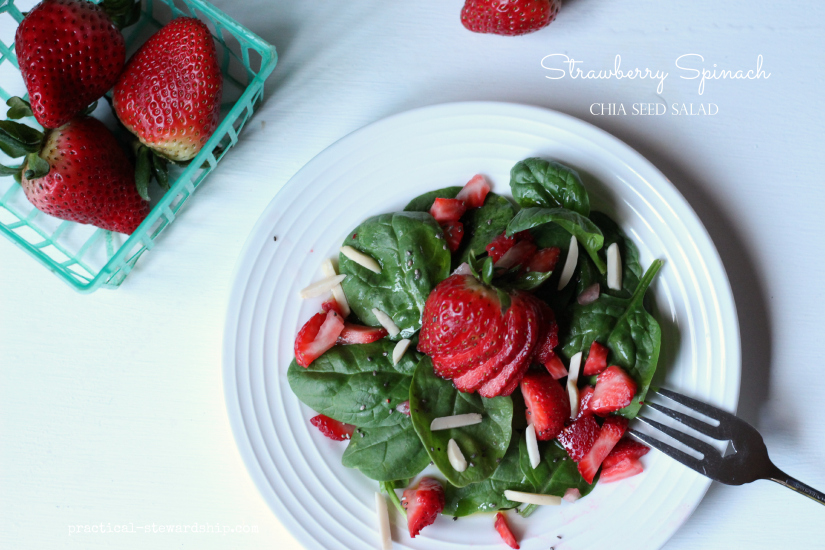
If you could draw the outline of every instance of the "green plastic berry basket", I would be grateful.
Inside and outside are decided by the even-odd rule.
[[[224,79],[221,120],[214,134],[196,157],[187,166],[173,169],[170,175],[170,190],[153,198],[153,208],[147,218],[131,236],[57,219],[36,210],[27,200],[21,187],[10,177],[0,177],[0,232],[78,291],[91,292],[100,287],[116,288],[123,282],[144,252],[152,248],[161,232],[177,217],[181,208],[204,179],[237,142],[239,133],[262,101],[265,81],[278,61],[275,48],[213,6],[201,0],[142,0],[140,21],[124,31],[129,56],[159,28],[178,16],[196,17],[208,25],[215,39]],[[35,0],[0,0],[0,94],[3,109],[8,98],[15,95],[25,96],[25,89],[14,52],[14,33],[25,12],[35,4]],[[0,152],[0,164],[11,161]],[[36,122],[32,119],[28,123],[36,127]]]

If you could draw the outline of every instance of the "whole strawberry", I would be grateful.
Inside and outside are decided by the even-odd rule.
[[[561,0],[466,0],[461,15],[461,19],[464,26],[471,31],[481,33],[489,33],[513,36],[527,34],[544,28],[554,20],[561,7]]]
[[[136,189],[133,166],[111,132],[97,119],[86,117],[74,120],[59,128],[45,131],[39,153],[30,153],[22,166],[20,183],[29,201],[40,211],[61,219],[92,225],[108,230],[131,234],[149,213],[149,203],[141,199]]]
[[[29,95],[33,113],[39,123],[46,128],[56,128],[65,124],[106,93],[117,81],[125,63],[125,45],[123,35],[99,6],[85,0],[45,0],[31,10],[18,27],[15,39],[15,49],[21,73]]]
[[[207,26],[194,18],[179,18],[166,25],[148,40],[129,61],[114,90],[113,106],[121,122],[140,139],[143,144],[166,158],[176,161],[190,160],[197,154],[216,129],[218,123],[223,82],[213,39]]]

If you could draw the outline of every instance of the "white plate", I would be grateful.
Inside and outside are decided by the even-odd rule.
[[[644,267],[657,257],[666,262],[653,288],[664,335],[660,369],[667,369],[666,386],[732,411],[737,403],[740,372],[739,332],[731,290],[716,249],[694,212],[669,181],[640,155],[610,135],[577,119],[539,108],[499,103],[461,103],[435,106],[400,114],[367,126],[332,145],[300,170],[268,206],[249,238],[239,259],[228,310],[224,348],[224,379],[228,411],[239,448],[254,481],[282,523],[309,549],[375,549],[378,540],[373,495],[378,484],[339,464],[345,444],[324,439],[307,421],[313,414],[291,392],[286,376],[296,331],[319,307],[320,300],[301,301],[298,290],[320,277],[320,262],[334,256],[347,233],[368,216],[400,210],[421,192],[464,183],[475,173],[487,174],[496,192],[509,195],[509,171],[515,162],[531,156],[551,157],[580,170],[595,208],[611,214],[639,246]],[[509,514],[525,550],[650,549],[660,548],[698,505],[710,481],[654,451],[646,455],[644,474],[618,483],[597,486],[591,495],[577,503],[541,509],[526,521]],[[494,530],[492,515],[479,515],[454,522],[444,516],[415,539],[410,539],[400,518],[394,519],[395,548],[425,549],[506,548]]]

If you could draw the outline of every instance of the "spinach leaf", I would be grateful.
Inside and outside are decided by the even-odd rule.
[[[607,288],[606,276],[598,276],[598,281],[601,287],[601,292],[620,297],[627,298],[631,296],[638,285],[643,273],[639,258],[639,252],[635,244],[630,240],[613,220],[601,212],[592,212],[590,218],[601,231],[604,237],[604,244],[598,255],[606,262],[606,250],[612,243],[618,243],[622,264],[622,289],[618,291]],[[587,287],[583,285],[582,290]]]
[[[401,422],[395,425],[369,428],[358,428],[354,433],[341,460],[345,467],[356,468],[369,478],[380,481],[388,481],[408,479],[417,475],[429,464],[430,459],[413,427],[411,419],[402,413],[396,413],[400,418]]]
[[[458,392],[451,382],[435,376],[431,360],[425,356],[417,366],[410,390],[410,404],[413,425],[431,459],[448,481],[458,488],[487,479],[498,467],[497,459],[503,459],[508,447],[512,433],[513,402],[508,395],[489,399],[477,395]],[[483,419],[480,424],[460,428],[431,432],[430,427],[433,418],[466,413],[480,413]],[[447,444],[450,439],[454,439],[469,463],[465,472],[457,472],[451,465],[447,456]]]
[[[496,469],[488,479],[459,488],[447,483],[445,487],[446,504],[442,514],[457,517],[462,517],[478,512],[486,512],[503,510],[517,507],[520,503],[507,500],[504,496],[504,490],[514,490],[528,492],[532,490],[532,486],[527,480],[521,469],[519,461],[519,445],[517,437],[512,437],[508,450]]]
[[[408,399],[411,380],[420,356],[412,349],[408,350],[398,364],[392,365],[393,343],[385,338],[375,343],[358,345],[335,346],[318,358],[307,368],[300,367],[294,360],[290,365],[287,375],[292,390],[301,401],[314,410],[339,421],[362,427],[390,426],[403,423],[407,416],[394,410],[397,405]]]
[[[577,238],[578,242],[584,247],[600,272],[605,273],[606,265],[597,253],[603,246],[604,238],[598,227],[589,219],[573,211],[562,208],[545,208],[533,207],[520,210],[507,226],[507,235],[511,236],[515,233],[544,225],[550,223],[555,223]]]
[[[596,301],[584,306],[575,303],[568,309],[572,314],[566,335],[562,340],[562,353],[568,360],[578,352],[582,352],[586,355],[594,341],[605,343],[616,325],[617,321],[627,309],[629,300],[603,294]]]
[[[551,277],[553,273],[551,270],[547,272],[531,272],[519,273],[507,278],[501,279],[497,284],[507,289],[524,290],[533,290],[539,287]]]
[[[561,207],[578,213],[584,216],[588,216],[590,209],[589,197],[579,176],[576,171],[557,162],[536,158],[528,158],[516,164],[511,170],[511,178],[510,183],[513,196],[516,202],[521,206],[525,208],[537,206],[546,208]]]
[[[381,274],[377,274],[354,262],[341,253],[339,262],[340,273],[349,275],[341,284],[352,309],[362,322],[371,326],[381,326],[371,310],[377,308],[390,316],[402,332],[394,339],[410,338],[421,326],[421,316],[425,302],[431,290],[442,280],[449,276],[451,257],[439,225],[429,214],[418,212],[403,212],[376,216],[365,221],[348,236],[343,244],[351,246],[374,258],[382,268]]]
[[[541,461],[536,468],[532,468],[527,450],[526,439],[523,435],[519,442],[520,467],[525,477],[532,487],[532,492],[562,497],[567,489],[572,488],[578,489],[582,496],[589,494],[596,485],[597,479],[592,484],[588,484],[580,474],[576,463],[570,459],[566,451],[554,441],[539,441],[539,447]],[[521,511],[522,516],[527,517],[536,507],[530,504]]]
[[[471,253],[477,255],[482,254],[493,239],[505,231],[508,224],[515,214],[515,208],[509,200],[492,192],[487,195],[483,207],[468,210],[461,220],[464,226],[464,237],[460,246],[454,255],[453,269],[464,262],[468,262]]]
[[[463,187],[458,186],[451,186],[422,194],[410,201],[404,209],[404,211],[411,212],[429,212],[436,198],[446,198],[451,199],[456,197]]]
[[[643,304],[645,292],[637,290],[624,314],[617,322],[607,341],[607,346],[610,351],[610,362],[623,368],[633,377],[637,384],[637,392],[631,404],[616,413],[629,418],[635,418],[641,408],[640,401],[644,400],[656,370],[661,347],[661,329],[657,321],[645,309]],[[662,266],[662,260],[656,260],[648,269],[639,285],[639,289],[648,287]]]
[[[395,490],[396,489],[402,489],[406,487],[411,480],[409,479],[405,479],[403,480],[397,480],[380,482],[379,485],[380,489],[385,492],[401,515],[406,518],[406,512]]]

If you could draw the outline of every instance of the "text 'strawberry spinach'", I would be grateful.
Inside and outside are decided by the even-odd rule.
[[[375,273],[340,254],[339,273],[349,275],[341,284],[353,311],[361,321],[370,326],[381,326],[372,311],[375,307],[390,316],[402,332],[396,339],[411,337],[421,326],[421,314],[428,295],[437,283],[449,276],[451,257],[440,226],[429,214],[421,212],[402,212],[372,217],[361,224],[347,236],[343,244],[351,246],[376,260],[381,267],[381,274]]]
[[[488,479],[498,466],[498,459],[503,459],[509,445],[512,433],[513,404],[509,395],[489,399],[473,394],[459,392],[452,383],[435,375],[431,361],[425,357],[417,366],[410,391],[410,406],[413,425],[430,457],[446,479],[454,486],[462,487]],[[468,413],[481,413],[482,423],[461,428],[436,431],[430,431],[431,421],[435,418]],[[463,472],[457,472],[452,466],[447,455],[447,444],[450,439],[454,439],[468,462],[468,468]]]
[[[384,339],[371,344],[335,346],[305,368],[292,361],[287,374],[289,383],[293,391],[300,400],[315,411],[339,421],[364,428],[397,425],[407,417],[394,409],[408,399],[411,381],[420,355],[411,348],[395,366],[392,361],[393,342]]]
[[[585,217],[590,214],[590,203],[588,194],[577,172],[572,169],[557,162],[536,158],[529,158],[517,163],[511,170],[510,184],[514,199],[522,208],[537,207],[549,208],[558,207],[573,211]]]

